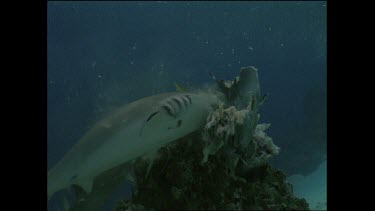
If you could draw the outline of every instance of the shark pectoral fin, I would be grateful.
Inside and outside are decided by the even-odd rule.
[[[149,162],[147,170],[145,177],[147,179],[149,174],[155,158],[156,158],[159,149],[156,149],[145,155],[145,158],[149,160]]]
[[[154,159],[151,159],[149,164],[147,170],[145,178],[147,179],[152,166],[154,161]]]
[[[88,180],[80,181],[78,185],[87,193],[85,194],[89,194],[92,190],[93,186],[93,179],[86,179]]]

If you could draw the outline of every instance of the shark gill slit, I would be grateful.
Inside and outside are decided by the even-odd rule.
[[[185,108],[187,108],[188,104],[188,99],[184,96],[180,96],[180,100],[181,98],[184,104]]]
[[[170,97],[168,100],[167,98],[166,104],[170,106],[171,110],[172,113],[175,118],[178,112],[179,112],[178,109],[173,101],[173,99],[172,101]]]
[[[181,102],[177,99],[176,98],[172,98],[172,99],[178,106],[178,111],[182,110],[182,106]]]
[[[171,107],[170,109],[170,105],[163,105],[162,108],[166,110],[167,114],[173,117],[175,117],[173,113],[172,112]]]
[[[191,105],[192,103],[192,101],[189,95],[185,95],[185,97],[187,97],[190,103]]]

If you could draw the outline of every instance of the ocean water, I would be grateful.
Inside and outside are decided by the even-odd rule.
[[[207,72],[212,72],[216,77],[229,80],[238,75],[240,68],[246,66],[255,66],[259,71],[261,93],[269,93],[269,98],[260,111],[261,117],[260,122],[271,123],[268,134],[282,151],[271,162],[274,167],[281,169],[289,176],[301,175],[304,179],[319,172],[326,159],[326,70],[327,3],[323,1],[306,2],[302,1],[280,2],[221,2],[182,1],[178,2],[163,1],[147,2],[48,2],[47,36],[48,48],[48,76],[47,80],[48,92],[48,169],[57,163],[90,126],[112,109],[145,96],[175,90],[174,82],[186,87],[204,87],[214,83]],[[308,187],[315,181],[325,188],[325,173],[320,173],[321,177],[316,176],[304,183],[299,180],[297,191],[299,195],[306,197]],[[128,194],[126,183],[112,200]],[[110,210],[110,202],[101,210]],[[58,210],[55,205],[51,205],[50,210]]]

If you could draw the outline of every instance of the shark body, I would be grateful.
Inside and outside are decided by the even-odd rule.
[[[181,92],[171,92],[143,98],[133,102],[120,108],[93,126],[71,149],[56,166],[51,169],[48,173],[48,199],[57,191],[67,188],[71,185],[75,184],[83,188],[87,193],[91,192],[93,180],[96,176],[105,171],[132,160],[186,135],[204,126],[207,116],[212,109],[212,106],[218,105],[220,101],[217,96],[203,92],[199,93]]]

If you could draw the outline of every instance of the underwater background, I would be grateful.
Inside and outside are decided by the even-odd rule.
[[[47,77],[48,95],[48,142],[47,165],[48,169],[55,165],[90,126],[114,108],[146,96],[175,90],[175,83],[188,88],[204,88],[214,83],[208,72],[212,72],[217,78],[230,80],[237,75],[241,67],[255,66],[258,70],[262,94],[269,93],[269,97],[260,110],[260,122],[271,123],[268,134],[281,149],[280,154],[271,160],[271,164],[295,180],[295,194],[305,197],[312,197],[307,192],[316,187],[325,187],[326,161],[326,55],[327,19],[325,1],[304,2],[300,1],[282,2],[213,2],[191,1],[177,2],[161,1],[155,2],[48,2],[47,33],[48,73]],[[129,184],[124,184],[102,210],[111,210],[115,201],[129,195]],[[313,193],[317,195],[325,195],[326,188],[322,188]],[[53,202],[49,207],[50,210],[58,210]],[[302,183],[303,178],[308,178],[306,183]]]

